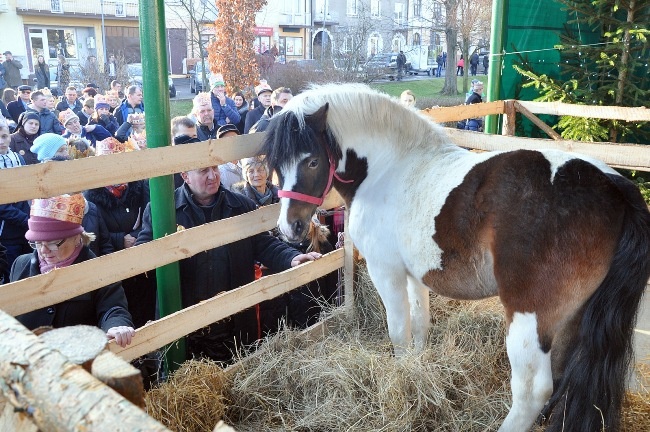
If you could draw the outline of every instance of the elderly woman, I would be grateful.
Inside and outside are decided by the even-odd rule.
[[[34,252],[17,258],[11,270],[10,277],[11,282],[46,273],[58,268],[65,267],[95,258],[88,245],[95,236],[91,233],[86,233],[81,224],[84,212],[85,200],[81,194],[59,196],[47,199],[37,199],[32,202],[28,223],[29,229],[25,235]],[[75,325],[95,325],[106,332],[108,339],[114,339],[117,344],[124,347],[130,343],[135,334],[121,283],[117,282],[96,290],[59,303],[17,316],[17,320],[30,329],[45,326],[61,327]]]
[[[33,145],[40,132],[40,117],[38,113],[30,110],[22,113],[19,117],[16,131],[11,136],[11,141],[10,146],[11,150],[21,155],[24,159],[26,164],[35,164],[39,162],[36,154],[31,152],[30,149]]]
[[[264,159],[260,157],[254,157],[241,160],[242,169],[242,173],[244,177],[244,182],[240,182],[232,185],[231,190],[244,195],[251,199],[259,206],[267,205],[279,202],[278,192],[278,188],[269,181],[269,169]]]

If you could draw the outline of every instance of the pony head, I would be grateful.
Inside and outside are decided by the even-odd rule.
[[[290,242],[299,242],[308,234],[311,218],[327,193],[331,184],[336,162],[340,157],[340,150],[334,139],[327,129],[327,113],[330,105],[325,104],[314,113],[303,117],[289,110],[284,110],[278,115],[272,116],[261,153],[266,155],[269,166],[277,172],[280,184],[281,210],[279,220],[279,228]]]

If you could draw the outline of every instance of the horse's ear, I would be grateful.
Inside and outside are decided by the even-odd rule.
[[[324,105],[315,112],[307,117],[307,121],[314,131],[321,133],[325,132],[327,125],[327,114],[329,107],[329,103],[327,103]]]

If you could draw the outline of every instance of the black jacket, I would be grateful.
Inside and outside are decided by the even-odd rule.
[[[29,329],[34,329],[41,326],[61,327],[75,325],[87,325],[96,326],[105,331],[115,326],[133,326],[127,307],[127,303],[121,283],[117,282],[104,287],[64,301],[55,305],[39,309],[17,316],[16,319]],[[35,251],[31,254],[23,255],[16,259],[11,269],[10,278],[12,282],[41,274],[39,264],[37,252]],[[74,264],[95,258],[94,253],[84,246]]]
[[[92,202],[88,202],[88,212],[83,216],[82,225],[86,232],[95,234],[96,238],[89,246],[92,252],[97,256],[105,255],[115,251],[114,247],[112,246],[110,236],[101,214],[96,206]]]
[[[124,249],[124,235],[129,234],[136,238],[142,228],[142,216],[149,201],[149,188],[147,179],[138,181],[130,182],[120,198],[116,198],[109,190],[104,187],[88,190],[83,193],[86,199],[96,205],[109,233],[110,241],[114,250],[117,251]]]
[[[278,272],[290,268],[291,262],[300,252],[290,247],[267,233],[265,232],[219,247],[202,252],[180,261],[182,307],[186,308],[213,297],[221,292],[228,291],[254,281],[254,266],[257,261]],[[191,334],[187,339],[187,357],[203,356],[219,361],[232,361],[233,339],[238,343],[249,344],[257,339],[258,325],[254,309],[249,309]],[[191,196],[191,191],[186,184],[175,190],[176,223],[185,228],[191,228],[207,223],[203,208],[197,206]],[[212,209],[211,220],[220,220],[253,211],[256,207],[252,201],[245,197],[220,187],[217,193],[217,201]],[[147,205],[143,221],[143,227],[138,237],[136,245],[151,241],[153,237],[150,205]]]
[[[29,136],[23,135],[20,130],[11,134],[10,149],[15,152],[21,155],[25,161],[27,165],[39,163],[38,158],[36,154],[31,152],[30,149],[33,144],[34,139],[39,135],[37,134]]]
[[[252,127],[256,124],[263,115],[266,109],[263,105],[259,104],[253,110],[249,111],[246,117],[244,129],[244,133],[247,134]]]

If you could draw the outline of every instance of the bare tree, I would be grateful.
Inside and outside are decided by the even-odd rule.
[[[207,73],[205,54],[207,47],[205,42],[202,37],[202,31],[206,24],[212,23],[218,12],[216,5],[213,1],[197,0],[165,0],[165,3],[178,20],[189,30],[191,47],[192,58],[195,54],[194,45],[198,47],[199,56],[202,66],[202,77],[203,89],[207,88],[207,82],[208,78]]]
[[[469,88],[468,69],[470,60],[470,55],[475,51],[469,52],[473,46],[475,50],[481,49],[480,41],[487,40],[489,34],[491,15],[491,0],[458,0],[458,26],[460,39],[459,44],[462,54],[465,60],[465,66],[463,72],[463,92],[466,94]]]

